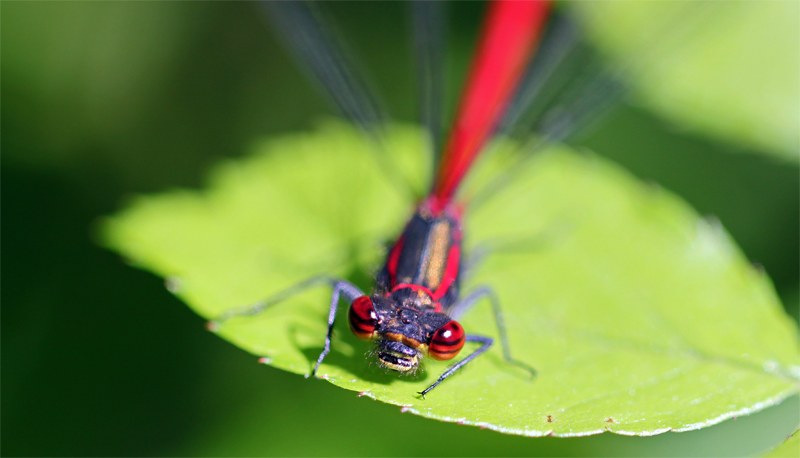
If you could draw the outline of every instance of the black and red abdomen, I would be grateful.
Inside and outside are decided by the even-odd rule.
[[[384,292],[392,291],[400,285],[411,285],[422,286],[430,291],[432,299],[445,309],[457,299],[459,278],[461,263],[461,213],[454,205],[449,205],[442,210],[432,211],[430,202],[426,201],[420,206],[407,225],[402,235],[390,250],[386,263],[378,278],[378,289]]]

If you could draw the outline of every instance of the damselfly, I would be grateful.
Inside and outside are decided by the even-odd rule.
[[[311,278],[256,306],[229,309],[210,324],[216,328],[232,317],[258,314],[290,296],[313,286],[326,284],[333,288],[325,344],[310,374],[314,376],[331,349],[332,333],[340,299],[349,304],[348,321],[351,330],[358,338],[376,342],[374,354],[382,366],[401,373],[416,373],[425,357],[437,360],[454,360],[469,342],[479,346],[440,375],[429,387],[419,393],[423,396],[494,345],[494,338],[466,332],[456,320],[477,304],[485,301],[491,306],[505,361],[535,375],[530,363],[513,359],[505,329],[500,301],[490,286],[483,286],[462,297],[460,287],[469,262],[462,252],[462,214],[466,203],[456,198],[459,185],[491,135],[527,123],[526,129],[537,131],[543,142],[564,139],[574,126],[596,115],[603,103],[596,103],[590,111],[575,101],[564,108],[539,109],[536,117],[528,115],[543,86],[551,81],[564,57],[578,48],[574,26],[559,16],[546,27],[552,6],[550,1],[516,1],[500,0],[490,3],[455,121],[443,150],[439,153],[441,104],[434,95],[442,93],[442,4],[421,2],[414,4],[414,28],[424,102],[422,115],[432,140],[434,157],[439,157],[430,192],[419,204],[401,234],[392,245],[376,279],[374,293],[368,296],[348,280],[321,276]],[[266,2],[271,19],[299,58],[320,80],[341,111],[373,137],[380,141],[381,113],[316,12],[306,3]],[[601,101],[608,102],[619,92],[615,86],[608,86]],[[536,59],[532,59],[541,40],[543,45]]]

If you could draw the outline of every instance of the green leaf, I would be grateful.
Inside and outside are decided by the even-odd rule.
[[[795,458],[800,456],[800,430],[797,430],[791,435],[781,444],[762,456],[766,458],[776,458],[780,457]]]
[[[539,370],[536,379],[505,363],[498,345],[421,400],[415,393],[429,385],[448,365],[426,360],[427,371],[418,379],[383,373],[364,355],[373,348],[350,334],[341,307],[332,350],[318,374],[332,383],[429,418],[475,425],[513,434],[570,436],[609,432],[644,435],[695,429],[763,409],[798,391],[798,331],[792,320],[785,314],[766,275],[749,264],[717,222],[699,218],[686,204],[664,190],[640,183],[623,170],[595,156],[559,148],[539,156],[489,202],[467,211],[465,225],[468,250],[487,242],[512,248],[489,255],[463,287],[466,292],[480,285],[492,285],[502,302],[513,354]],[[265,142],[251,158],[219,165],[206,192],[178,191],[135,199],[127,210],[104,221],[104,242],[138,266],[168,279],[168,287],[202,316],[210,320],[229,308],[254,303],[319,272],[342,276],[370,290],[370,278],[383,260],[384,243],[397,236],[414,207],[383,178],[365,140],[351,126],[330,122],[314,132],[284,136]],[[218,334],[280,369],[307,375],[324,345],[330,291],[319,287],[291,298],[258,315],[227,320]],[[393,126],[390,149],[406,169],[422,164],[423,139],[416,128]],[[480,304],[461,321],[468,333],[497,336],[488,304]],[[490,160],[484,159],[466,188],[476,189],[507,156],[502,146]]]
[[[582,20],[594,42],[622,66],[643,104],[685,128],[765,151],[796,162],[799,158],[800,136],[800,25],[797,20],[800,3],[792,1],[647,2],[633,1],[570,2],[572,8]]]

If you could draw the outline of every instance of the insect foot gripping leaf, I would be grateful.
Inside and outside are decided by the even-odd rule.
[[[379,373],[362,355],[372,348],[347,330],[346,307],[340,307],[331,352],[316,374],[335,384],[425,417],[480,426],[511,434],[572,436],[611,432],[632,436],[695,429],[766,408],[799,391],[798,328],[783,311],[767,276],[752,267],[719,224],[703,219],[670,192],[644,185],[608,161],[560,148],[539,156],[500,195],[467,213],[466,251],[485,240],[536,238],[556,227],[569,227],[536,248],[490,254],[462,286],[465,291],[491,284],[500,298],[513,357],[538,369],[537,378],[505,362],[497,345],[423,399],[418,396],[449,363],[425,360],[426,371],[416,378]],[[202,316],[210,320],[233,306],[253,304],[319,272],[355,279],[372,272],[384,254],[379,242],[394,237],[414,203],[403,201],[380,174],[365,140],[350,126],[330,122],[312,133],[281,136],[262,145],[252,157],[218,166],[205,192],[178,191],[140,198],[104,223],[105,244],[140,266],[170,280],[171,290]],[[308,375],[325,341],[330,292],[321,287],[291,297],[259,314],[227,320],[218,334],[280,369]],[[414,128],[393,126],[389,137],[395,159],[407,165],[417,162],[423,135]],[[479,304],[460,321],[465,330],[497,338],[488,304]]]

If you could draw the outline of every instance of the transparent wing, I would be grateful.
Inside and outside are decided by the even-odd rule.
[[[303,68],[313,75],[315,81],[343,115],[360,127],[374,142],[376,147],[371,149],[378,165],[386,178],[401,195],[415,197],[416,192],[408,179],[390,156],[384,133],[387,118],[377,98],[369,89],[369,82],[352,56],[346,49],[343,41],[338,39],[331,21],[326,19],[324,11],[312,1],[277,1],[263,0],[258,4],[267,12],[267,16],[287,48],[290,49]]]
[[[356,71],[355,60],[348,54],[321,9],[312,2],[298,1],[263,1],[258,4],[267,12],[268,18],[287,48],[291,50],[303,68],[310,72],[328,97],[341,112],[346,117],[377,139],[381,137],[380,131],[385,121],[385,117],[375,96],[369,92],[365,77]]]
[[[446,6],[444,2],[436,1],[415,0],[412,5],[413,21],[414,54],[417,65],[417,76],[419,88],[419,99],[420,117],[422,124],[429,133],[431,144],[432,158],[434,166],[431,170],[435,170],[440,158],[443,145],[444,64],[446,25]]]
[[[551,18],[541,44],[539,52],[530,63],[523,80],[497,131],[498,134],[512,137],[522,144],[519,156],[504,173],[498,174],[491,183],[470,199],[473,207],[493,195],[522,167],[522,163],[550,144],[570,140],[586,132],[592,124],[619,104],[628,93],[623,81],[632,68],[646,63],[651,50],[655,47],[673,46],[681,35],[701,24],[705,16],[714,12],[715,2],[687,2],[686,7],[668,21],[662,30],[654,34],[659,42],[643,43],[636,59],[629,62],[610,64],[584,40],[579,25],[568,15],[569,11],[557,11]]]
[[[590,122],[606,112],[618,102],[624,93],[617,74],[609,69],[595,52],[582,41],[582,36],[576,23],[560,11],[552,16],[538,53],[529,65],[522,83],[500,126],[499,133],[520,139],[535,135],[542,141],[563,141],[582,131]]]

